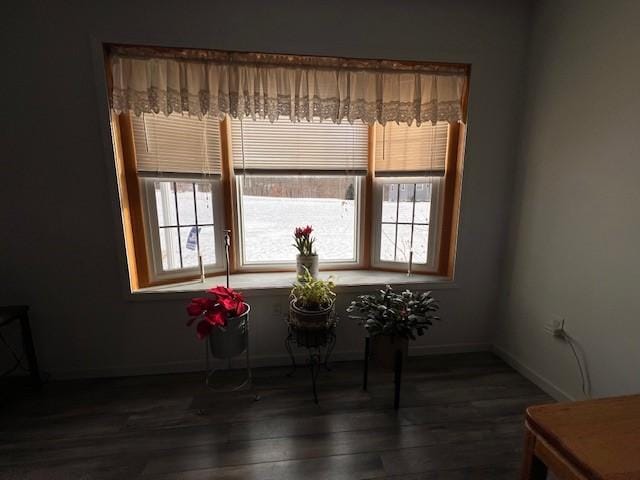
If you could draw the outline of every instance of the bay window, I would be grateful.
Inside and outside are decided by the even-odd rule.
[[[467,67],[356,60],[340,59],[250,54],[232,54],[209,51],[146,50],[137,46],[129,58],[128,47],[113,47],[112,129],[127,252],[132,288],[182,281],[222,273],[225,267],[224,232],[230,232],[230,268],[233,273],[295,270],[296,251],[292,237],[295,227],[312,225],[321,269],[373,269],[452,276],[454,264],[461,181]],[[153,58],[153,69],[144,57]],[[198,60],[189,64],[189,54]]]

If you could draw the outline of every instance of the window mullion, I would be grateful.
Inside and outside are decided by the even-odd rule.
[[[400,192],[400,184],[397,184],[396,208],[395,230],[394,249],[394,261],[397,261],[398,237],[399,214]]]
[[[365,227],[360,233],[363,238],[361,243],[363,250],[360,256],[359,261],[363,268],[370,268],[372,260],[372,245],[376,246],[378,242],[372,241],[372,237],[376,234],[377,228],[377,224],[382,218],[374,218],[374,211],[377,215],[378,210],[374,206],[374,190],[375,156],[376,132],[374,124],[368,127],[368,138],[367,153],[368,157],[367,172],[365,179],[365,184],[364,193],[362,200],[364,203],[364,208],[360,210],[360,214],[364,215],[364,220],[359,223]],[[374,262],[378,260],[380,254],[376,251]]]
[[[416,190],[416,184],[414,184],[413,187],[413,191],[412,212],[411,220],[410,247],[410,252],[414,251],[413,250],[413,246],[414,226],[415,215],[416,197],[417,188]]]
[[[200,232],[198,220],[197,198],[196,191],[196,184],[194,181],[192,184],[193,191],[194,211],[194,216],[196,231],[196,244],[198,259],[199,264],[201,257],[202,256],[200,246],[200,241],[199,234]]]
[[[177,192],[177,183],[173,181],[174,191],[174,196],[176,212],[177,233],[178,241],[178,246],[180,262],[180,269],[184,268],[181,244],[180,222],[180,218],[178,205]]]

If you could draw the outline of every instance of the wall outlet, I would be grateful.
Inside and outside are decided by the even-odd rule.
[[[556,315],[553,315],[550,321],[545,324],[544,329],[546,332],[554,336],[554,337],[563,338],[565,334],[565,319]]]

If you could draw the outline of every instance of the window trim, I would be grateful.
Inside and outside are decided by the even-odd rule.
[[[199,279],[200,274],[177,270],[175,275],[153,278],[147,240],[148,234],[142,206],[143,193],[135,166],[135,149],[131,121],[128,113],[112,114],[112,136],[115,158],[130,284],[131,290]],[[418,273],[443,277],[452,279],[454,275],[460,208],[462,177],[466,126],[463,122],[449,125],[446,165],[446,172],[442,183],[443,193],[439,211],[440,221],[436,238],[436,262],[426,271],[413,269]],[[378,227],[375,214],[375,195],[376,185],[383,177],[375,178],[375,128],[369,125],[368,140],[368,171],[361,184],[362,193],[359,207],[360,233],[357,245],[359,263],[322,264],[323,270],[349,270],[370,269],[393,272],[406,272],[406,264],[376,262],[375,252],[376,231]],[[241,265],[239,247],[240,237],[236,181],[232,163],[230,120],[226,118],[220,122],[220,138],[222,173],[220,190],[222,198],[221,207],[223,211],[222,220],[217,225],[223,230],[231,230],[230,263],[230,273],[295,271],[295,265],[286,265],[278,269],[270,265],[259,269]],[[224,267],[207,269],[206,276],[212,276],[223,273]]]
[[[449,125],[449,130],[444,185],[444,198],[442,208],[442,225],[439,237],[438,253],[439,257],[436,274],[450,278],[454,278],[459,228],[463,171],[466,142],[466,124],[461,122]],[[466,103],[468,91],[464,98]]]
[[[135,163],[135,148],[132,123],[128,114],[116,114],[111,110],[112,141],[114,145],[114,154],[121,214],[125,239],[125,247],[130,286],[132,290],[154,285],[149,279],[146,246],[144,234],[144,222],[140,197],[139,185]]]

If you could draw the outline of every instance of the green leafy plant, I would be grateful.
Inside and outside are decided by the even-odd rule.
[[[295,301],[295,305],[300,308],[310,311],[318,311],[323,310],[331,306],[335,297],[334,289],[335,285],[331,278],[324,280],[316,279],[312,277],[308,269],[304,266],[304,273],[298,276],[298,280],[295,282],[291,291],[291,296]]]
[[[431,292],[417,293],[406,290],[401,293],[395,293],[388,284],[385,289],[373,295],[363,295],[354,300],[347,309],[350,318],[358,319],[371,336],[380,335],[395,336],[415,340],[417,335],[421,336],[431,326],[434,320],[441,320],[433,313],[439,310],[439,303],[432,297]]]

